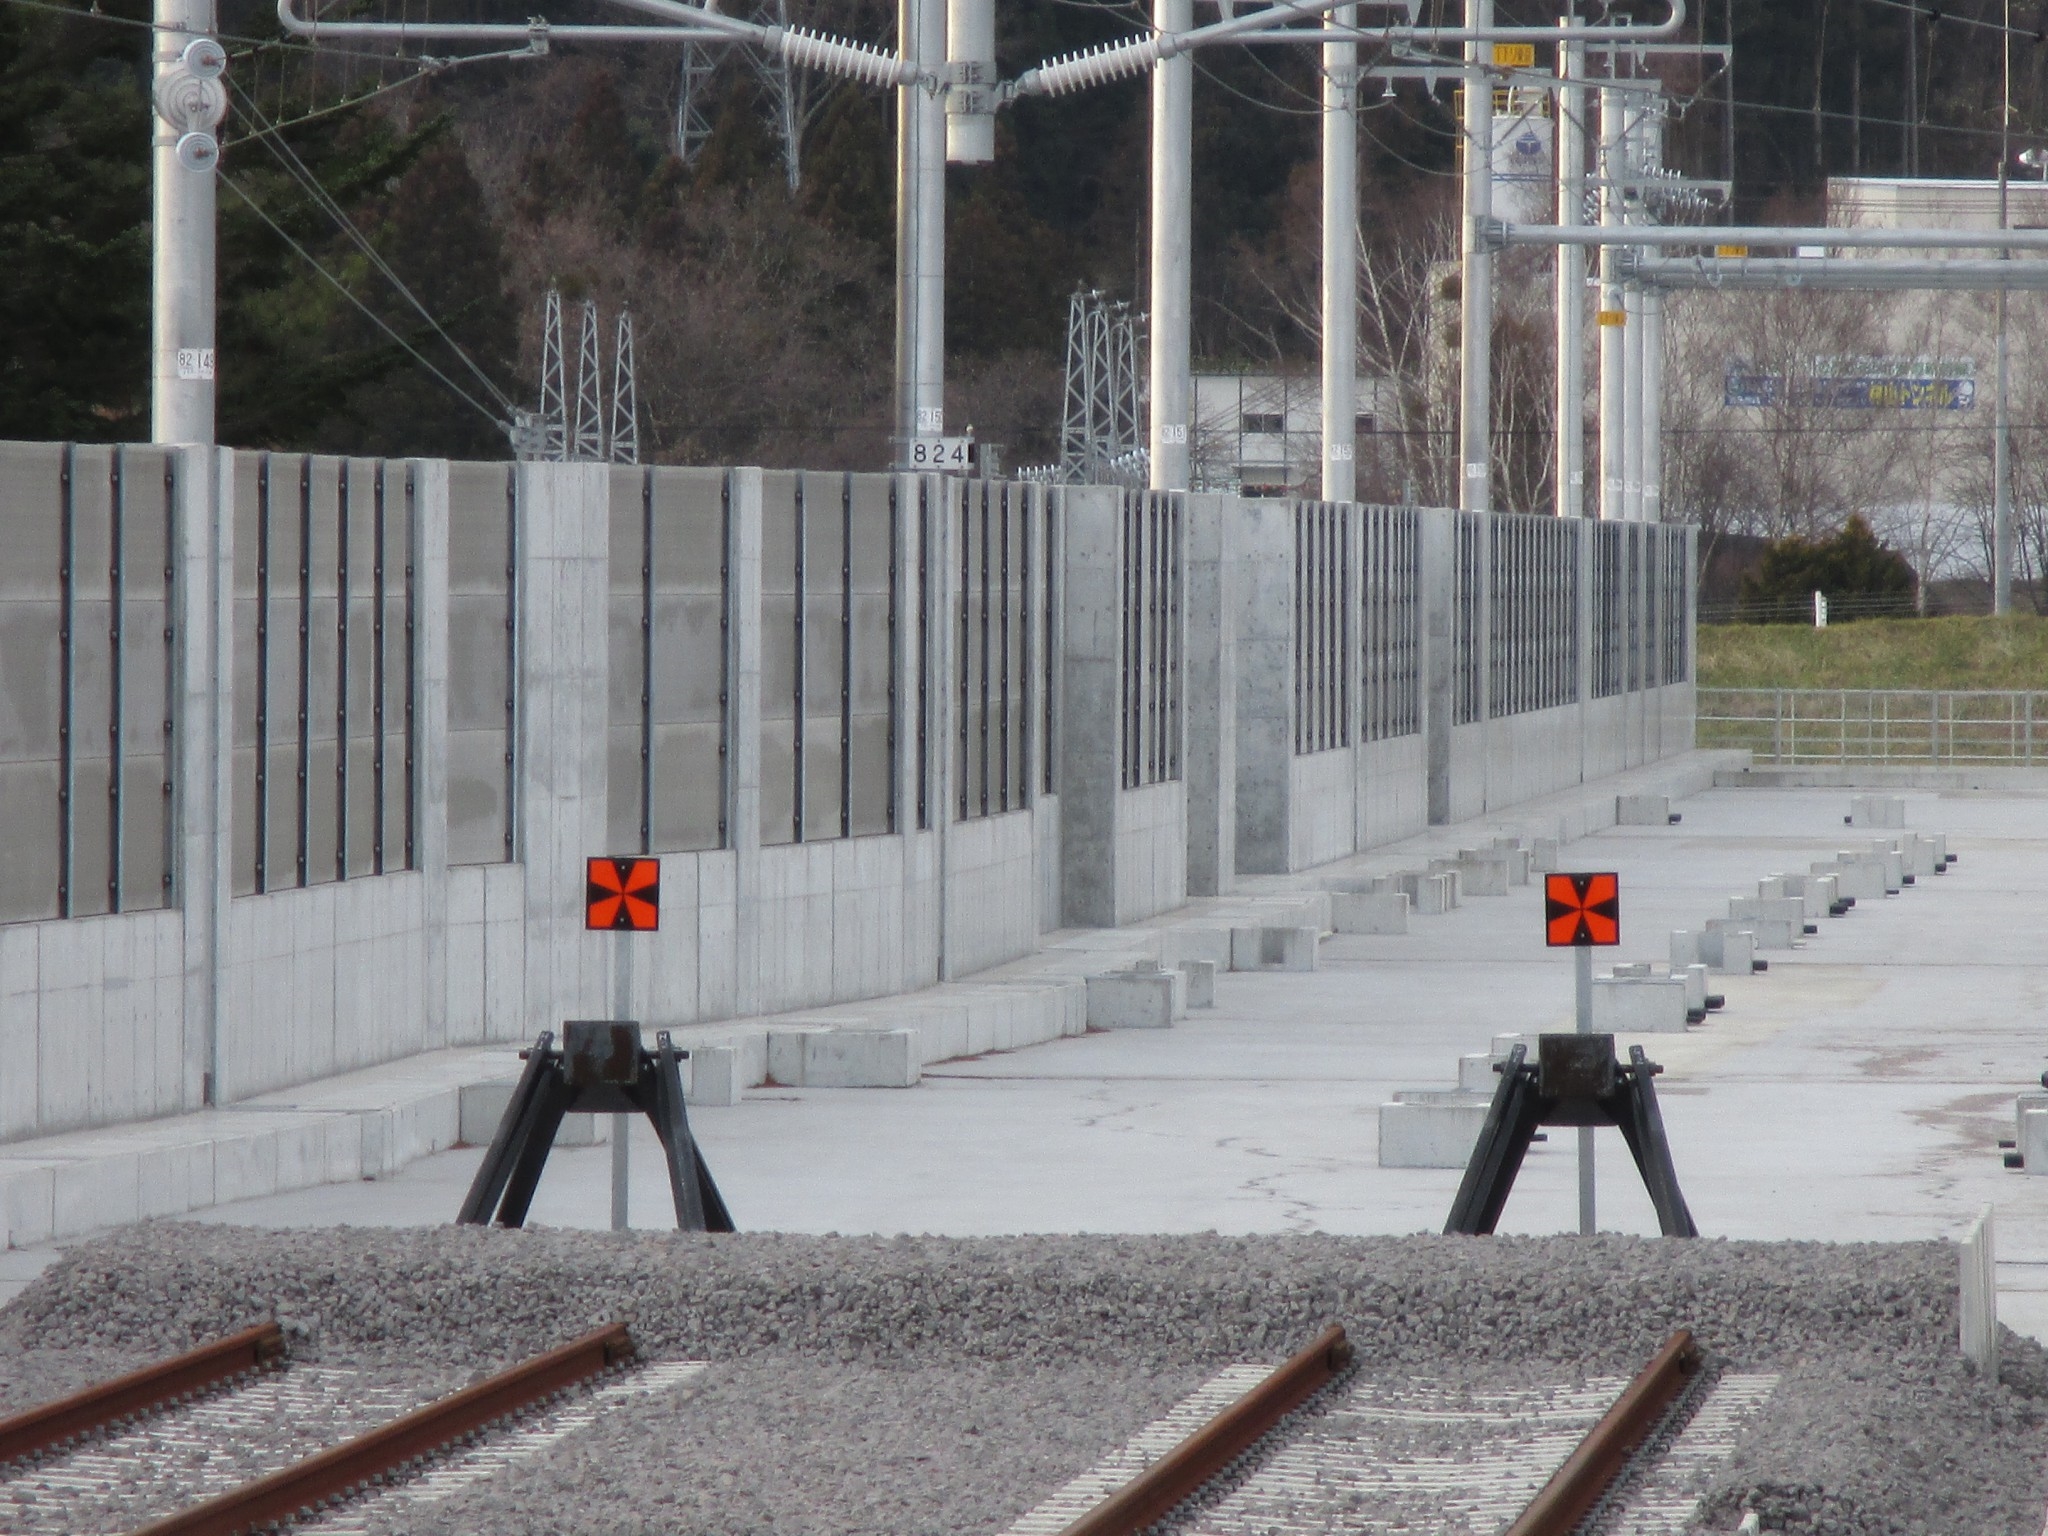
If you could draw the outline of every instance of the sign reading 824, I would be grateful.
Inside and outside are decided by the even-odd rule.
[[[915,470],[966,471],[970,466],[970,439],[963,436],[928,437],[920,436],[909,441],[908,467]]]

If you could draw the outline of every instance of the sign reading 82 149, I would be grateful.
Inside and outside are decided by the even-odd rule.
[[[970,467],[970,439],[964,436],[920,437],[909,440],[909,468],[914,470],[965,471]]]

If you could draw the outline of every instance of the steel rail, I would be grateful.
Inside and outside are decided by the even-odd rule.
[[[1306,1348],[1144,1472],[1068,1526],[1059,1536],[1133,1536],[1153,1525],[1212,1480],[1282,1419],[1349,1366],[1353,1353],[1342,1326],[1332,1324]]]
[[[1702,1366],[1701,1354],[1689,1329],[1675,1331],[1502,1536],[1570,1536],[1637,1449],[1653,1433],[1673,1401]]]
[[[294,1518],[446,1446],[450,1442],[633,1357],[636,1350],[624,1324],[614,1323],[240,1488],[139,1528],[133,1536],[239,1536]]]
[[[177,1400],[277,1361],[284,1352],[284,1339],[276,1321],[254,1326],[227,1338],[84,1389],[60,1399],[0,1419],[0,1464],[11,1462],[106,1427],[125,1418],[165,1406]]]

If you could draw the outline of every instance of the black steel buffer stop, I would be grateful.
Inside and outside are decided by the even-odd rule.
[[[457,1222],[521,1227],[563,1118],[568,1112],[645,1113],[653,1124],[665,1153],[679,1231],[734,1232],[729,1212],[695,1142],[685,1108],[677,1051],[667,1030],[658,1033],[654,1050],[645,1049],[637,1022],[566,1021],[561,1048],[554,1047],[552,1032],[543,1032],[530,1050],[521,1053],[526,1065],[463,1204]]]
[[[1641,1046],[1632,1046],[1627,1067],[1616,1061],[1613,1034],[1540,1034],[1538,1063],[1528,1063],[1526,1045],[1517,1044],[1496,1069],[1502,1076],[1443,1231],[1447,1234],[1484,1235],[1493,1233],[1533,1136],[1541,1126],[1618,1126],[1635,1160],[1665,1236],[1691,1237],[1699,1235],[1679,1188],[1653,1084],[1662,1068],[1649,1062]]]

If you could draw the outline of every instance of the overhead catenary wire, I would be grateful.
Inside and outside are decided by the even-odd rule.
[[[217,172],[220,181],[238,196],[265,225],[322,278],[396,344],[443,384],[498,428],[507,429],[509,424],[439,368],[343,283],[295,239],[232,177],[223,170]]]
[[[241,101],[243,111],[255,119],[264,132],[258,136],[285,169],[300,184],[319,207],[477,379],[508,416],[517,408],[509,395],[495,383],[435,317],[362,232],[302,160],[267,121],[251,99],[230,80],[230,88]]]

